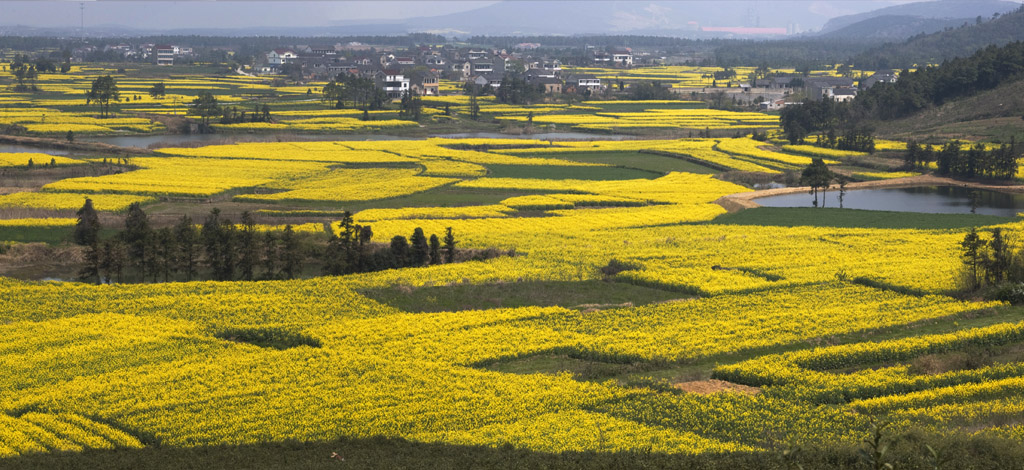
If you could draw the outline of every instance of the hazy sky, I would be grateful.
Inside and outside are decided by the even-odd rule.
[[[208,28],[234,28],[250,26],[324,26],[339,22],[371,19],[396,20],[413,17],[438,15],[474,9],[491,4],[496,1],[461,0],[457,1],[417,1],[405,0],[377,1],[255,1],[249,0],[187,1],[114,0],[64,1],[44,0],[24,1],[0,1],[0,24],[36,26],[79,26],[83,13],[80,8],[84,5],[84,20],[86,27],[116,24],[142,28],[167,29],[185,27]]]
[[[196,0],[170,1],[142,0],[114,0],[64,1],[50,0],[16,1],[0,0],[0,25],[19,25],[41,27],[78,27],[83,17],[80,6],[84,4],[84,23],[86,27],[118,25],[140,29],[159,30],[188,28],[299,27],[320,27],[372,20],[377,23],[414,17],[441,15],[475,9],[498,2],[483,0],[456,0],[432,1],[426,0],[350,1]],[[808,11],[825,18],[871,10],[915,0],[807,0]],[[617,2],[594,0],[579,0],[580,8],[607,9],[616,3],[636,5],[653,0],[621,0]],[[724,13],[730,11],[730,0],[719,0]],[[763,0],[756,3],[763,8],[771,8],[773,1]],[[685,5],[686,1],[675,1],[671,5]],[[666,5],[670,2],[654,0]]]

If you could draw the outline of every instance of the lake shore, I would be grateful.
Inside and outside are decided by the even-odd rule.
[[[910,177],[850,183],[845,186],[847,191],[864,189],[887,188],[900,188],[920,186],[955,186],[1013,193],[1024,193],[1024,185],[1007,182],[1003,184],[991,181],[969,180],[962,180],[926,174]],[[725,208],[729,212],[735,212],[746,209],[761,207],[755,200],[759,198],[789,194],[808,193],[812,190],[809,186],[777,188],[737,193],[721,197],[713,202]],[[831,185],[828,191],[839,191],[839,185]]]

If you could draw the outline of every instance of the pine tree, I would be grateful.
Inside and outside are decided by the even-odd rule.
[[[174,236],[177,252],[175,257],[177,270],[184,272],[186,281],[191,281],[196,273],[196,263],[198,255],[198,241],[199,237],[191,218],[185,214],[174,227]]]
[[[440,264],[442,260],[440,250],[440,242],[436,234],[432,234],[429,240],[430,251],[429,252],[429,264],[434,265]]]
[[[446,235],[444,241],[444,263],[453,263],[455,259],[456,249],[456,242],[453,233],[452,227],[447,227],[446,231]]]
[[[263,279],[276,279],[278,275],[277,271],[277,267],[279,259],[278,244],[277,238],[272,230],[264,233],[263,248],[264,253],[263,258]]]
[[[282,234],[281,265],[281,269],[282,273],[286,279],[293,279],[301,270],[302,259],[300,245],[291,225],[289,223],[285,228]]]
[[[244,211],[241,216],[242,228],[239,237],[239,246],[240,254],[238,263],[240,279],[248,281],[254,279],[254,273],[257,262],[257,250],[256,227],[254,219],[249,211]]]
[[[970,233],[966,234],[961,244],[962,251],[961,256],[971,275],[971,288],[975,290],[981,287],[981,279],[979,271],[982,266],[982,262],[986,241],[981,238],[973,227]]]
[[[397,234],[390,242],[390,251],[391,257],[394,263],[394,267],[403,267],[408,266],[409,260],[409,247],[406,237]]]
[[[152,261],[149,251],[152,233],[148,218],[138,202],[130,204],[125,221],[125,229],[121,234],[122,238],[127,246],[129,264],[134,267],[144,283],[147,272],[156,267],[146,265]]]
[[[416,227],[410,239],[409,266],[419,267],[427,264],[429,257],[429,248],[428,241],[421,227]]]
[[[171,273],[174,269],[175,265],[175,241],[174,234],[169,227],[164,227],[156,231],[155,241],[156,239],[156,248],[155,252],[159,267],[159,270],[162,274],[164,283],[169,282]]]
[[[76,212],[77,216],[77,220],[74,235],[75,243],[80,245],[91,246],[95,245],[98,241],[98,235],[101,228],[97,211],[95,210],[91,199],[86,198],[83,206]]]
[[[995,283],[999,283],[1006,279],[1009,273],[1011,262],[1011,254],[1010,249],[1002,233],[1001,229],[997,227],[992,230],[992,237],[988,244],[990,254],[986,259],[985,267],[990,280]]]
[[[94,278],[96,283],[101,283],[100,267],[102,254],[102,250],[99,243],[93,243],[86,249],[85,256],[85,264],[79,272],[78,275],[79,279],[83,281],[88,281]]]
[[[213,208],[201,227],[200,234],[205,253],[205,261],[211,272],[212,277],[218,280],[222,280],[224,257],[221,241],[223,237],[220,215],[220,210],[217,208]]]

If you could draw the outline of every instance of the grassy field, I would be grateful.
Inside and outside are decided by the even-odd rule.
[[[699,174],[712,174],[718,172],[711,168],[679,158],[674,158],[666,156],[636,152],[612,151],[605,151],[601,152],[581,152],[540,154],[536,153],[529,154],[529,157],[540,158],[556,158],[591,163],[599,163],[637,169],[652,172],[665,173],[675,171],[680,171]]]
[[[70,181],[85,188],[159,194],[162,200],[146,207],[155,224],[164,227],[186,212],[199,224],[214,206],[235,222],[241,210],[325,210],[276,219],[273,223],[336,222],[340,210],[355,211],[355,221],[373,226],[370,240],[385,251],[333,251],[308,243],[299,279],[275,281],[87,284],[27,282],[1,277],[0,348],[7,352],[0,423],[0,468],[144,467],[245,468],[796,468],[780,451],[796,444],[806,449],[803,468],[858,468],[857,454],[874,421],[893,420],[893,433],[912,445],[895,446],[891,459],[904,468],[924,468],[923,442],[975,464],[999,458],[997,467],[1019,463],[1021,438],[1013,426],[1024,376],[1024,308],[952,294],[962,268],[960,243],[971,227],[999,224],[1016,237],[1024,228],[1015,218],[802,208],[759,208],[728,214],[713,201],[747,189],[706,174],[679,173],[686,161],[629,151],[545,156],[615,164],[609,167],[561,166],[494,153],[462,152],[427,141],[270,144],[200,150],[161,174],[157,166],[176,160],[139,158],[141,170]],[[409,259],[396,236],[442,234],[453,229],[460,262],[410,266],[341,276],[317,276],[330,261]],[[305,202],[258,202],[235,195],[273,196],[281,191],[307,191]],[[947,352],[981,351],[992,342],[985,360],[964,368]],[[882,400],[918,401],[881,410],[864,408]],[[462,142],[466,145],[521,145],[490,138]],[[169,179],[192,191],[175,200]],[[940,364],[938,373],[919,372],[925,362]],[[23,236],[58,239],[54,234],[23,231]],[[105,221],[124,224],[122,215],[104,213]],[[473,259],[485,251],[517,255]],[[967,428],[978,431],[970,439],[957,433]],[[564,198],[517,198],[550,193]],[[422,176],[419,165],[442,176]]]
[[[1024,141],[1024,103],[1020,98],[1024,93],[1024,81],[1019,80],[973,96],[925,110],[913,116],[878,126],[880,136],[902,139],[914,138],[923,141],[943,142],[953,139],[981,140],[993,142],[1009,142],[1012,136],[1019,142]]]
[[[560,180],[561,179],[604,180],[652,179],[661,176],[662,173],[631,168],[606,167],[568,166],[513,165],[492,165],[487,165],[489,177],[502,178],[527,178]]]
[[[1019,220],[1014,218],[974,214],[935,214],[830,208],[782,208],[760,207],[722,215],[707,223],[714,224],[760,226],[779,226],[788,227],[803,226],[896,229],[954,229],[1003,224]]]

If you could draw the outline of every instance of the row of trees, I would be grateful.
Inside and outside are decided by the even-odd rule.
[[[1016,177],[1020,155],[1015,139],[1011,139],[1011,142],[989,150],[984,144],[965,145],[957,140],[949,142],[937,149],[930,144],[923,146],[915,141],[908,142],[907,151],[904,155],[904,166],[926,168],[934,161],[937,165],[937,172],[942,175],[972,178],[981,177],[1000,179],[1012,179]]]
[[[838,146],[837,132],[845,136],[849,134],[858,135],[869,135],[874,134],[870,128],[862,126],[859,119],[854,110],[850,105],[829,99],[823,99],[816,102],[807,102],[801,105],[787,106],[780,113],[780,124],[787,139],[793,144],[799,144],[804,142],[808,135],[819,132],[832,137],[826,141],[825,145],[831,142]]]
[[[221,217],[219,209],[214,208],[198,230],[191,218],[185,215],[172,227],[152,228],[148,217],[137,203],[130,206],[125,219],[125,228],[112,237],[102,240],[99,236],[100,225],[91,201],[87,199],[86,203],[78,212],[78,221],[75,231],[75,242],[87,246],[86,263],[78,276],[83,280],[101,282],[124,282],[129,279],[139,282],[167,282],[175,280],[191,281],[200,277],[201,270],[205,270],[209,279],[220,280],[289,279],[300,275],[306,255],[298,236],[289,224],[279,235],[271,231],[259,233],[250,213],[243,213],[241,226],[237,226],[230,221]]]
[[[83,280],[97,282],[155,282],[188,281],[201,278],[223,281],[288,279],[300,277],[313,258],[322,265],[324,274],[337,275],[456,262],[456,241],[451,228],[447,229],[443,242],[434,234],[428,239],[421,228],[416,228],[410,239],[395,236],[388,245],[371,242],[372,227],[355,225],[349,212],[344,214],[339,235],[331,235],[325,244],[322,238],[296,233],[289,224],[280,232],[259,229],[250,213],[243,211],[239,225],[221,215],[221,210],[214,208],[198,229],[189,216],[182,216],[173,227],[153,228],[149,219],[138,203],[130,205],[125,217],[124,228],[111,237],[101,239],[99,216],[88,198],[79,212],[74,235],[75,242],[87,247],[85,265],[78,275]]]
[[[221,114],[220,124],[228,124],[252,122],[272,122],[269,105],[265,104],[261,107],[254,105],[254,109],[249,113],[234,106],[230,108],[221,108]]]
[[[841,135],[837,136],[834,130],[830,129],[828,132],[818,135],[815,145],[820,147],[833,149],[862,152],[874,153],[875,149],[875,141],[874,137],[870,131],[866,129],[850,129],[846,131]]]

